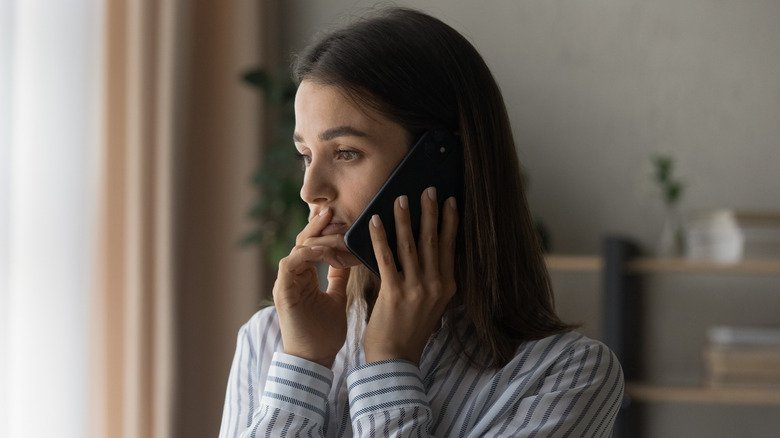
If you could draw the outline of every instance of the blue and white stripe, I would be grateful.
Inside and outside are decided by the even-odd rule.
[[[450,330],[442,329],[429,341],[419,366],[401,359],[367,364],[358,345],[359,334],[350,329],[347,341],[331,369],[283,353],[277,316],[273,307],[258,312],[241,330],[229,380],[220,437],[229,438],[264,436],[359,437],[391,436],[396,437],[479,437],[534,436],[609,437],[623,395],[623,378],[620,366],[611,351],[602,344],[574,332],[523,343],[510,363],[498,370],[481,370],[469,365],[452,347],[455,343]],[[466,343],[473,342],[471,332],[463,332]]]

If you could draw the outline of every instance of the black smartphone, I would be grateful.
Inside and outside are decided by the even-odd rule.
[[[453,195],[459,207],[463,205],[463,152],[460,139],[451,132],[444,130],[430,130],[425,132],[405,156],[361,214],[347,231],[344,237],[347,248],[365,265],[379,277],[379,271],[370,236],[369,223],[373,215],[378,214],[385,228],[389,245],[393,252],[397,270],[401,269],[397,251],[394,211],[395,198],[407,194],[412,230],[416,243],[419,238],[421,207],[420,197],[425,189],[432,186],[436,187],[440,213],[444,202]],[[441,212],[438,223],[441,225]]]

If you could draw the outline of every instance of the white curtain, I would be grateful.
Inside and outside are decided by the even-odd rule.
[[[7,438],[50,436],[81,438],[88,434],[89,377],[91,371],[89,357],[90,317],[95,254],[96,199],[101,86],[100,70],[102,6],[100,1],[7,0],[0,2],[0,436]]]
[[[240,81],[241,73],[252,67],[276,67],[260,60],[273,58],[278,22],[278,0],[187,1],[177,0],[0,0],[0,438],[28,438],[37,436],[147,438],[217,436],[224,393],[238,329],[257,309],[261,295],[258,250],[239,249],[238,242],[253,226],[246,214],[255,194],[249,180],[257,165],[262,126],[260,94]]]

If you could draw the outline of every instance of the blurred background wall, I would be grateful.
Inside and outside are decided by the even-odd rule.
[[[541,0],[475,2],[466,0],[420,0],[391,2],[427,10],[465,34],[482,53],[501,86],[512,120],[519,154],[530,179],[530,200],[533,211],[551,227],[555,252],[586,253],[597,251],[604,233],[628,233],[650,248],[660,232],[663,210],[647,188],[649,159],[654,153],[669,152],[679,159],[681,175],[689,186],[682,205],[685,210],[725,207],[754,210],[777,210],[779,202],[773,191],[780,189],[776,168],[780,160],[780,30],[776,24],[780,16],[780,4],[771,0],[753,0],[738,3],[703,0],[645,2],[630,0],[551,1]],[[369,9],[377,2],[348,0],[319,1],[284,1],[284,47],[286,53],[304,46],[318,30]]]

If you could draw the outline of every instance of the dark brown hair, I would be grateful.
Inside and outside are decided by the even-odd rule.
[[[451,310],[459,309],[473,328],[487,358],[478,357],[471,351],[462,350],[475,363],[488,363],[494,367],[503,366],[514,356],[519,343],[571,330],[555,313],[550,280],[526,201],[521,172],[508,117],[501,93],[489,69],[475,48],[459,33],[438,19],[410,9],[392,8],[327,35],[303,51],[294,59],[293,76],[297,84],[306,79],[337,87],[359,102],[368,105],[404,127],[415,137],[430,127],[446,128],[458,133],[464,148],[464,204],[460,205],[461,221],[456,252],[456,279],[458,290],[450,305]],[[369,309],[376,294],[367,289]]]

